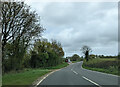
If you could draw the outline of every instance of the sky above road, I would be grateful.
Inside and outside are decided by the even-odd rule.
[[[49,40],[54,39],[58,40],[62,44],[64,52],[65,52],[65,56],[71,56],[76,53],[80,55],[83,55],[80,50],[80,48],[84,45],[90,46],[92,49],[92,54],[96,54],[111,55],[117,55],[118,53],[118,3],[116,2],[46,2],[34,1],[34,2],[27,0],[29,1],[24,1],[29,5],[30,5],[32,9],[36,11],[41,18],[41,25],[45,28],[46,28],[45,32],[42,35],[42,37],[46,38]]]

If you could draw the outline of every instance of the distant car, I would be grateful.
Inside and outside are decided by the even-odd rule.
[[[65,62],[68,62],[68,59],[65,59]]]
[[[66,59],[65,62],[70,63],[71,63],[70,59]]]

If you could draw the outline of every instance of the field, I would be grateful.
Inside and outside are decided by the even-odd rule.
[[[23,85],[25,87],[32,84],[32,82],[36,81],[35,80],[41,76],[45,75],[47,73],[51,72],[53,68],[54,69],[59,69],[64,67],[68,65],[67,63],[63,63],[63,64],[58,65],[54,67],[50,67],[47,69],[26,69],[18,73],[13,72],[3,75],[2,80],[2,85],[3,85],[6,87],[8,86],[5,86],[6,85]]]
[[[118,59],[114,58],[98,58],[90,60],[87,62],[84,60],[83,67],[84,68],[96,71],[105,72],[103,73],[108,73],[116,75],[120,75],[119,70],[118,72],[118,68],[120,65],[118,63]]]

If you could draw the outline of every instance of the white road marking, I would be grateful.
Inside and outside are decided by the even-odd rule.
[[[42,78],[44,79],[42,79],[38,82],[36,87],[45,79],[46,79],[46,76],[47,78],[50,74],[54,73],[52,71],[51,73],[47,75],[44,77]]]
[[[79,73],[75,72],[72,68],[71,71],[72,71],[76,74],[77,74]]]
[[[95,85],[99,86],[97,87],[103,87],[101,86],[95,82],[83,76],[82,75],[83,78],[92,83]]]
[[[57,70],[56,70],[48,74],[39,81],[35,87],[36,87],[45,79],[51,74],[55,72],[60,70],[61,69]]]
[[[75,74],[79,74],[77,72],[73,71]]]

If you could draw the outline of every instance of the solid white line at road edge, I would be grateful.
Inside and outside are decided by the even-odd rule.
[[[100,86],[98,87],[103,87],[98,84],[87,78],[83,76],[82,75],[83,78],[92,83],[95,85]]]
[[[35,87],[36,87],[45,79],[51,74],[55,72],[61,70],[59,69],[57,70],[56,70],[52,72],[51,72],[44,77],[39,81]]]

